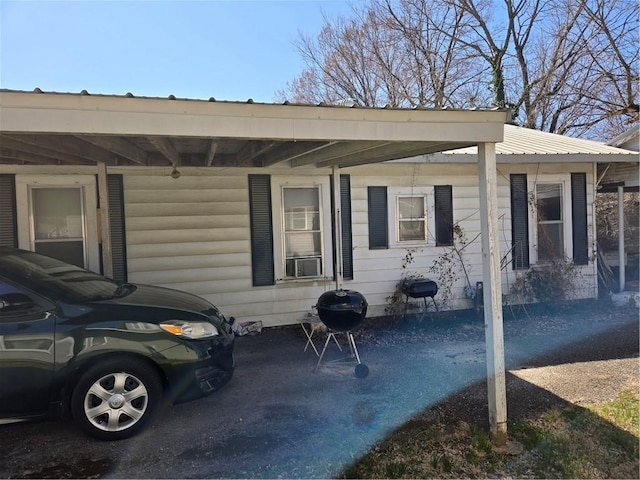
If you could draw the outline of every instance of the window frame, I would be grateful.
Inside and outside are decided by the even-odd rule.
[[[538,185],[560,185],[562,191],[560,198],[562,203],[561,208],[562,221],[546,221],[547,224],[562,224],[562,234],[563,246],[562,259],[573,259],[573,249],[572,212],[571,191],[570,174],[554,175],[539,176],[537,180],[528,182],[528,190],[533,196],[534,203],[530,211],[530,223],[534,227],[529,229],[530,247],[530,264],[546,265],[552,263],[553,259],[540,259],[539,252],[539,240],[538,235],[539,223],[539,218],[537,210],[538,194]]]
[[[389,247],[404,248],[418,246],[436,246],[434,186],[420,187],[420,188],[402,187],[398,188],[388,187],[388,204],[394,206],[388,210],[389,218],[388,231]],[[399,213],[399,199],[405,197],[424,197],[425,237],[423,240],[411,240],[401,241],[399,227],[400,222]]]
[[[301,177],[273,176],[271,185],[274,252],[274,270],[276,283],[301,282],[310,282],[333,277],[333,262],[330,254],[332,243],[330,192],[330,180],[316,179],[312,181]],[[319,208],[320,252],[321,256],[320,260],[321,274],[316,276],[295,277],[286,275],[286,233],[285,228],[286,224],[284,206],[284,191],[288,188],[315,188],[318,193]]]

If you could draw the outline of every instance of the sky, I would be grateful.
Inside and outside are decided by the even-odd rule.
[[[273,102],[278,91],[304,70],[304,61],[294,45],[300,33],[315,38],[326,18],[350,14],[353,0],[288,0],[104,1],[89,0],[53,1],[0,0],[0,88],[30,91],[39,87],[42,91],[75,92],[86,90],[90,93],[166,97],[170,95],[183,98],[245,101],[250,98],[257,102]]]

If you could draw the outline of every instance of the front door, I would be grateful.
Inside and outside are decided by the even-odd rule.
[[[44,177],[40,176],[18,175],[16,179],[16,187],[18,222],[18,241],[19,247],[49,256],[100,273],[98,244],[96,205],[96,184],[95,177],[90,175],[60,175]]]

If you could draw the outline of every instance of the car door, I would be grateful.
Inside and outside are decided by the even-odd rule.
[[[46,412],[48,407],[54,368],[55,344],[54,340],[55,326],[55,306],[46,300],[0,278],[0,379],[0,417],[17,417]]]

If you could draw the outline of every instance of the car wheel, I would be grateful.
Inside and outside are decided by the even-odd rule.
[[[162,391],[161,381],[156,371],[147,364],[113,359],[101,363],[93,367],[82,376],[74,389],[71,401],[72,414],[81,427],[91,436],[104,440],[116,440],[133,436],[147,425],[161,403]]]

